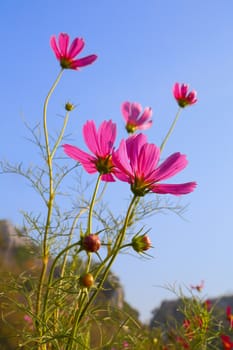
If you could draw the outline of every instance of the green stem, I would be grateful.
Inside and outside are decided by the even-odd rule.
[[[81,243],[80,242],[76,242],[72,244],[63,249],[55,258],[51,266],[48,279],[48,282],[45,295],[44,294],[43,312],[43,318],[44,322],[46,320],[47,308],[47,303],[50,290],[52,286],[52,284],[55,268],[57,263],[62,256],[64,254],[68,251],[77,246]]]
[[[56,79],[54,83],[49,91],[44,103],[43,114],[43,126],[44,130],[45,144],[47,160],[49,179],[49,197],[47,203],[47,215],[43,240],[42,250],[42,268],[39,281],[36,304],[36,314],[39,319],[41,311],[42,295],[43,287],[48,265],[49,250],[48,247],[48,237],[50,226],[53,206],[54,198],[53,180],[52,161],[49,142],[49,136],[47,124],[47,109],[49,100],[58,83],[59,82],[63,72],[63,70],[61,70]]]
[[[112,251],[112,256],[108,257],[106,261],[110,259],[110,260],[104,272],[100,282],[98,286],[94,292],[92,294],[88,301],[84,307],[79,309],[76,314],[75,316],[75,320],[73,328],[67,344],[66,350],[72,350],[72,347],[75,335],[77,331],[78,326],[81,320],[85,314],[88,308],[92,303],[95,299],[100,290],[101,290],[113,263],[120,249],[122,243],[125,237],[126,232],[128,225],[129,220],[131,216],[132,210],[134,209],[135,203],[137,200],[137,196],[134,196],[131,201],[130,205],[129,205],[125,219],[124,224],[117,238]],[[97,278],[101,271],[104,265],[102,265],[102,267],[98,270],[96,275],[95,278]]]
[[[164,148],[164,147],[172,133],[177,122],[179,118],[182,108],[179,108],[173,121],[169,130],[162,143],[160,147],[160,152],[162,152]]]
[[[69,237],[66,246],[66,248],[70,246],[73,236],[74,230],[76,226],[78,220],[85,211],[87,211],[87,208],[83,208],[85,209],[80,210],[80,212],[76,215],[74,219],[69,233]],[[66,265],[67,262],[69,249],[67,249],[65,253],[63,261],[61,267],[61,279],[64,276]]]
[[[51,152],[51,159],[53,158],[56,151],[62,139],[67,125],[69,114],[69,112],[67,112],[65,116],[62,128],[60,133],[58,137],[56,142],[55,143],[52,151]]]
[[[101,174],[99,174],[94,191],[92,199],[90,205],[88,219],[87,229],[87,233],[90,234],[92,231],[92,215],[95,202],[95,200],[97,195],[98,189],[101,179]]]

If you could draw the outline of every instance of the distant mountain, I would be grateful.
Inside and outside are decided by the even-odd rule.
[[[2,261],[6,267],[10,271],[13,265],[23,268],[27,268],[33,265],[37,271],[40,266],[40,260],[38,259],[40,252],[40,247],[35,245],[35,244],[25,233],[18,229],[14,227],[12,223],[7,220],[0,220],[0,256]],[[111,273],[110,272],[109,277],[104,286],[104,296],[99,296],[113,305],[117,306],[121,309],[125,303],[124,298],[124,291],[122,286],[118,277]],[[137,311],[134,309],[134,313],[138,315]],[[57,270],[57,276],[59,273]]]

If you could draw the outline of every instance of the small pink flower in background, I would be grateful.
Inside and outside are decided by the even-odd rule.
[[[88,121],[84,124],[83,129],[83,134],[85,142],[89,149],[94,155],[89,154],[75,146],[67,144],[63,145],[64,152],[70,157],[77,161],[81,163],[83,167],[88,173],[92,174],[98,172],[102,175],[101,180],[109,182],[115,181],[112,174],[114,171],[114,167],[112,161],[112,153],[113,147],[116,137],[116,124],[111,121],[103,121],[98,130],[96,128],[94,121]]]
[[[147,192],[152,192],[160,194],[167,194],[180,195],[192,192],[196,186],[196,182],[191,182],[180,184],[160,184],[160,181],[167,179],[175,175],[186,167],[188,162],[187,161],[186,156],[176,152],[166,159],[159,167],[158,164],[160,157],[160,148],[153,144],[147,143],[146,135],[141,134],[130,136],[127,140],[122,140],[118,150],[113,152],[112,158],[113,162],[117,169],[115,175],[119,180],[130,183],[132,192],[137,196],[144,196]]]
[[[191,289],[194,289],[198,291],[199,292],[201,292],[204,287],[204,281],[203,279],[199,285],[191,285]]]
[[[82,38],[75,38],[69,48],[69,43],[70,39],[69,35],[65,33],[60,33],[57,41],[55,36],[51,36],[50,42],[52,49],[56,57],[60,62],[61,67],[64,69],[72,69],[77,70],[82,67],[89,65],[97,59],[97,55],[91,55],[78,59],[74,58],[84,49],[85,43]]]
[[[197,94],[195,90],[188,92],[189,88],[189,85],[185,84],[175,83],[173,87],[173,93],[174,97],[177,101],[178,105],[183,108],[189,105],[195,104],[197,101]]]
[[[152,110],[150,107],[146,107],[142,113],[142,107],[139,103],[133,102],[135,103],[125,102],[122,105],[121,109],[122,111],[123,117],[126,123],[126,129],[128,133],[133,133],[137,130],[144,130],[150,128],[152,124],[152,119],[151,121],[152,114]]]
[[[124,350],[125,348],[129,348],[129,344],[126,340],[125,342],[124,340],[123,345]]]
[[[177,343],[179,343],[182,347],[184,349],[191,349],[190,346],[190,344],[183,338],[179,336],[177,336],[176,339]]]
[[[229,350],[233,349],[233,343],[230,338],[229,336],[225,335],[221,335],[222,344],[224,349],[225,350]]]
[[[233,327],[233,315],[231,311],[231,307],[229,305],[226,309],[226,314],[228,322],[229,320],[230,326],[232,329]]]
[[[206,302],[205,300],[203,304],[207,311],[210,311],[211,309],[211,305],[212,307],[210,300],[207,299]]]
[[[29,329],[33,329],[34,328],[33,323],[33,322],[32,318],[28,315],[24,315],[24,321],[28,324],[29,328]]]

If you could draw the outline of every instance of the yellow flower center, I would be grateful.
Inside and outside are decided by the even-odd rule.
[[[105,157],[99,157],[97,161],[96,162],[96,167],[99,172],[99,173],[104,174],[111,173],[113,168],[112,158],[110,154],[109,156]]]
[[[144,177],[138,178],[136,176],[133,184],[131,184],[131,191],[137,196],[143,196],[147,193],[148,193],[150,189],[149,188],[149,184],[142,178]]]

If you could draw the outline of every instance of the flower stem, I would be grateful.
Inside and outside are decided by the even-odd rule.
[[[87,229],[87,233],[90,234],[92,231],[92,215],[95,202],[96,197],[97,195],[98,189],[100,182],[101,178],[101,174],[99,174],[94,191],[90,205],[88,219]]]
[[[40,318],[41,314],[42,293],[43,289],[44,282],[46,275],[47,271],[49,254],[48,241],[48,236],[50,228],[52,212],[54,200],[55,192],[54,194],[53,181],[52,158],[50,149],[49,140],[49,136],[47,124],[47,111],[48,103],[52,94],[61,78],[63,72],[63,68],[58,75],[50,90],[49,91],[44,103],[43,114],[43,125],[45,141],[46,155],[46,160],[48,168],[49,184],[49,194],[47,204],[47,214],[44,233],[42,249],[42,268],[40,276],[37,295],[36,306],[36,314],[38,319]],[[42,347],[43,349],[43,344]]]
[[[69,112],[67,112],[65,116],[62,128],[58,137],[51,152],[51,158],[53,158],[56,151],[62,139],[67,125],[69,114]]]
[[[168,132],[163,141],[160,147],[160,152],[162,152],[165,146],[165,145],[167,142],[172,133],[179,118],[181,111],[182,108],[179,108],[173,121],[169,130],[168,131]]]
[[[97,287],[93,293],[91,295],[88,301],[84,307],[79,309],[76,314],[75,317],[74,325],[69,338],[66,348],[66,350],[72,350],[72,347],[75,335],[77,331],[78,326],[81,320],[85,314],[88,308],[92,303],[102,288],[103,285],[107,277],[113,263],[121,247],[121,245],[125,237],[126,232],[131,215],[132,211],[135,207],[135,203],[137,202],[137,196],[134,196],[131,201],[129,206],[127,212],[123,226],[117,238],[113,248],[112,251],[112,255],[105,260],[105,262],[110,259],[110,260]],[[95,276],[95,280],[101,272],[104,266],[104,265],[101,264],[101,266],[98,270]]]

